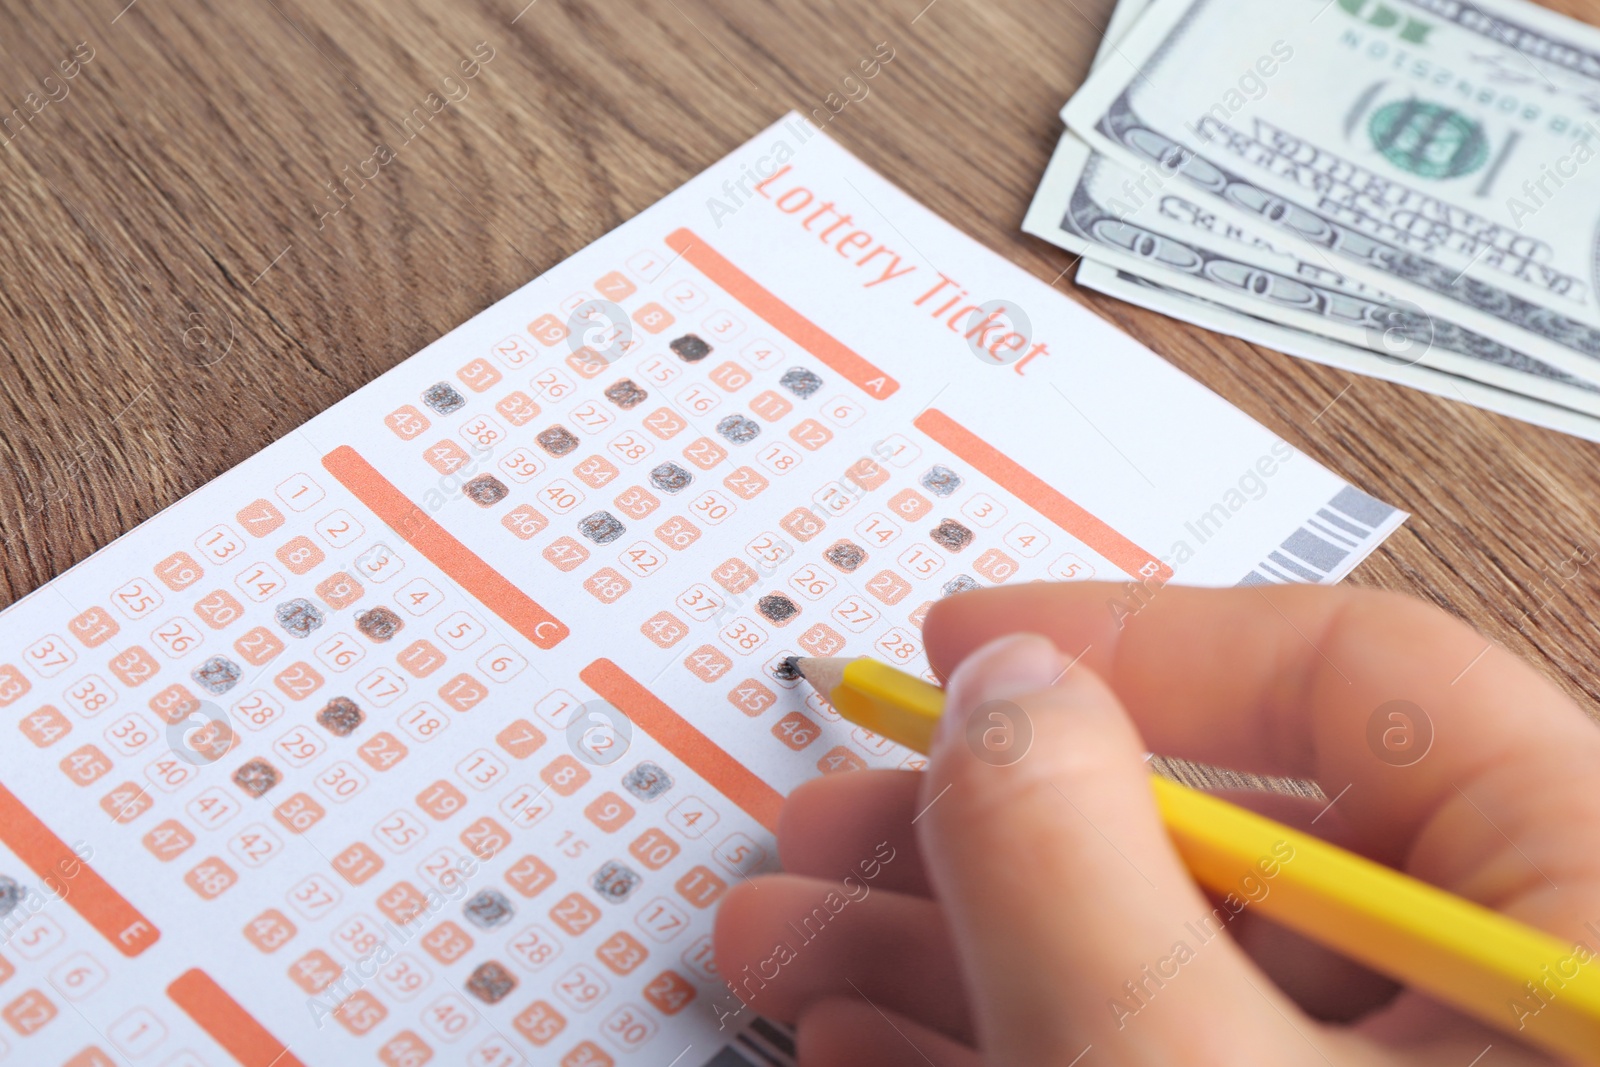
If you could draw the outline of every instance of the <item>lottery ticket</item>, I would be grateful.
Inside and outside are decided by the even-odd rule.
[[[773,833],[783,796],[809,777],[859,767],[922,767],[921,758],[846,722],[783,667],[789,655],[865,654],[926,673],[920,626],[931,603],[966,588],[1040,580],[1114,579],[1111,615],[1135,614],[1170,581],[1209,585],[1338,580],[1405,517],[1346,483],[1076,304],[943,223],[793,115],[663,200],[0,615],[0,832],[0,1062],[87,1065],[579,1065],[787,1063],[793,1044],[761,1015],[767,974],[718,975],[709,936],[717,902],[735,885],[777,867]],[[829,931],[809,916],[792,952]],[[861,857],[863,872],[894,861],[892,849]]]

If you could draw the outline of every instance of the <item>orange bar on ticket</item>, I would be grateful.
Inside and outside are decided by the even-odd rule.
[[[244,1067],[304,1067],[303,1063],[290,1052],[285,1044],[276,1038],[205,972],[197,968],[184,973],[167,987],[168,996],[197,1024]]]
[[[964,461],[1136,579],[1154,578],[1164,582],[1173,575],[1172,568],[1137,545],[1107,524],[937,409],[930,408],[915,418],[914,425]]]
[[[350,446],[339,446],[322,458],[323,466],[385,523],[513,629],[542,649],[550,649],[570,634],[568,628],[444,528],[404,494]]]
[[[899,390],[898,382],[774,295],[688,229],[680,228],[667,236],[666,242],[669,247],[750,310],[764,319],[822,362],[874,397],[884,399]]]
[[[612,661],[602,658],[594,661],[580,672],[581,680],[741,809],[770,831],[775,833],[782,796]]]
[[[58,896],[126,956],[135,957],[157,942],[161,932],[4,786],[0,784],[0,839]]]

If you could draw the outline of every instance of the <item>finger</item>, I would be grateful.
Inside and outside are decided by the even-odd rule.
[[[1530,1048],[1501,1031],[1466,1018],[1418,994],[1406,991],[1392,1004],[1359,1021],[1350,1029],[1378,1045],[1403,1050],[1405,1067],[1489,1067],[1491,1061],[1495,1067],[1549,1067],[1554,1061],[1547,1055]],[[1493,1056],[1484,1055],[1492,1046]]]
[[[1131,614],[1124,588],[1100,582],[1007,587],[964,594],[936,603],[925,621],[926,646],[936,668],[945,673],[968,652],[994,636],[1026,629],[1042,633],[1108,681],[1154,751],[1264,773],[1315,777],[1333,793],[1352,786],[1339,804],[1371,854],[1393,864],[1405,859],[1421,825],[1447,805],[1462,817],[1452,830],[1471,835],[1477,847],[1463,853],[1459,838],[1428,853],[1430,877],[1447,885],[1477,869],[1498,831],[1473,813],[1457,789],[1478,800],[1475,783],[1496,811],[1480,803],[1491,822],[1504,818],[1531,832],[1541,823],[1556,840],[1568,836],[1546,816],[1553,809],[1575,814],[1581,825],[1600,827],[1600,792],[1582,787],[1600,751],[1600,736],[1573,704],[1536,672],[1453,619],[1409,598],[1358,589],[1283,586],[1213,590],[1166,587],[1145,594],[1145,606]],[[1412,764],[1388,750],[1383,710],[1397,700],[1409,701],[1414,728],[1432,730],[1432,748]],[[1577,852],[1551,840],[1549,861],[1570,872]],[[1504,895],[1520,887],[1500,882],[1481,891]]]
[[[1307,1015],[1320,1021],[1346,1023],[1357,1019],[1395,999],[1401,988],[1397,983],[1260,915],[1245,911],[1229,927],[1230,934],[1256,966]]]
[[[1278,993],[1223,934],[1235,913],[1215,910],[1189,879],[1158,818],[1140,738],[1109,688],[1081,664],[1074,668],[1042,637],[1016,634],[974,652],[951,676],[944,720],[936,737],[925,792],[948,788],[918,824],[925,860],[965,973],[981,1050],[996,1063],[1062,1062],[1091,1045],[1109,1062],[1229,1062],[1239,1051],[1228,1044],[1247,1032],[1260,1062],[1313,1062],[1326,1045],[1322,1030]],[[992,719],[1009,717],[1017,738],[1031,733],[1031,746],[998,754],[981,746]]]
[[[801,1067],[929,1067],[982,1067],[977,1052],[942,1035],[859,997],[855,999],[829,998],[812,1005],[801,1015],[797,1027],[798,1059]]]
[[[1349,1021],[1392,999],[1399,989],[1394,982],[1259,915],[1245,911],[1230,926],[1230,932],[1247,956],[1291,999],[1313,1019],[1329,1021]],[[1325,800],[1256,791],[1225,789],[1213,793],[1239,806],[1346,848],[1359,847],[1359,841],[1337,806]],[[1220,899],[1208,893],[1214,904]]]
[[[826,880],[840,880],[849,874],[872,881],[876,888],[927,897],[930,893],[913,824],[917,816],[921,774],[894,770],[867,770],[823,776],[804,783],[790,794],[781,810],[778,832],[779,854],[785,872]]]
[[[866,996],[886,1010],[905,1015],[961,1041],[970,1041],[971,1029],[954,955],[937,905],[929,900],[875,889],[858,879],[854,885],[778,874],[743,883],[723,897],[713,933],[718,967],[733,996],[754,1012],[784,1021],[795,1021],[807,1006],[823,998]]]
[[[871,870],[869,861],[886,841],[895,859],[882,865],[875,887],[923,896],[931,894],[911,821],[917,816],[921,775],[895,770],[871,770],[830,775],[808,781],[789,795],[780,816],[779,847],[785,872],[829,881]],[[1348,1020],[1395,995],[1395,984],[1276,925],[1244,912],[1230,929],[1248,956],[1310,1016],[1324,1020]],[[1321,800],[1255,791],[1225,790],[1216,795],[1297,828],[1313,828],[1333,843],[1348,843],[1350,833],[1338,809]]]

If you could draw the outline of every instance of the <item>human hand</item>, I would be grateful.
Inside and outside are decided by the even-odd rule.
[[[1600,730],[1535,670],[1448,616],[1409,598],[1351,588],[1163,589],[1121,628],[1108,607],[1122,589],[1102,583],[1032,584],[963,594],[936,604],[923,626],[930,661],[948,683],[947,713],[926,772],[862,771],[821,778],[794,791],[781,814],[778,845],[785,872],[736,887],[722,902],[715,935],[719,971],[750,1011],[797,1024],[804,1067],[1232,1063],[1508,1065],[1553,1062],[1509,1038],[1338,957],[1243,908],[1221,907],[1193,884],[1162,828],[1149,785],[1145,750],[1257,773],[1316,779],[1330,801],[1234,792],[1228,798],[1595,951],[1600,951]],[[965,717],[991,700],[1033,738],[1026,754],[1010,764],[967,740]],[[1383,706],[1399,699],[1415,704],[1433,742],[1400,758],[1383,744]],[[1549,985],[1506,1007],[1506,1022],[1537,1026],[1539,1004],[1560,991]]]

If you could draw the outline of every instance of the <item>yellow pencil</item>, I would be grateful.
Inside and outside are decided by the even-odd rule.
[[[1292,860],[1273,863],[1272,891],[1251,906],[1284,926],[1530,1044],[1587,1063],[1600,1063],[1600,945],[1572,944],[1401,873],[1205,793],[1152,774],[1152,785],[1167,831],[1197,883],[1219,893],[1235,892],[1246,875],[1261,875],[1260,865],[1292,848]],[[798,670],[846,719],[925,754],[943,708],[943,690],[871,659],[797,659]]]

